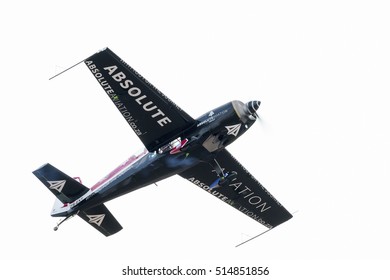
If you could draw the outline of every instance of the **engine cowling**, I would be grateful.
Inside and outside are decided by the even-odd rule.
[[[240,101],[232,101],[211,111],[208,113],[198,118],[198,127],[204,127],[203,133],[202,133],[205,138],[202,145],[210,152],[214,152],[222,149],[234,141],[245,132],[253,124],[256,119],[256,112],[260,105],[260,101],[251,101],[245,104]]]

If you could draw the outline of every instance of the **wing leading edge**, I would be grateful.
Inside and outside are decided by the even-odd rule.
[[[290,219],[292,215],[258,182],[230,153],[225,149],[218,153],[216,159],[222,168],[228,171],[233,171],[237,172],[237,176],[226,186],[215,188],[209,188],[218,178],[216,173],[210,164],[203,162],[179,174],[181,176],[228,204],[267,227],[273,228]]]
[[[195,120],[180,108],[124,61],[108,48],[107,48],[87,58],[84,62],[127,122],[149,151],[153,151],[169,142],[176,137],[182,132],[195,124]]]

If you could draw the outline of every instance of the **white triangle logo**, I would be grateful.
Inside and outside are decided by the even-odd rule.
[[[50,184],[49,189],[53,189],[56,190],[61,193],[63,188],[64,188],[66,181],[67,180],[61,180],[59,181],[46,181]]]
[[[238,134],[240,130],[241,126],[241,124],[235,124],[237,125],[226,126],[224,127],[228,130],[227,135],[234,135],[236,137]]]
[[[211,111],[208,116],[211,117],[215,114],[213,113],[215,112]]]
[[[87,215],[87,216],[89,219],[89,223],[93,223],[99,226],[101,226],[101,224],[103,221],[105,217],[105,214],[102,214],[98,215]]]

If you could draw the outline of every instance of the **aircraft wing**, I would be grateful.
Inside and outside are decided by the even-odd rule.
[[[127,122],[149,151],[153,151],[174,139],[182,132],[195,124],[194,119],[182,110],[167,97],[144,78],[124,61],[108,48],[107,48],[87,58],[84,62]]]
[[[226,171],[230,172],[233,171],[237,172],[237,176],[228,185],[215,188],[209,188],[216,183],[219,178],[211,165],[205,162],[202,162],[195,166],[179,174],[181,176],[228,204],[267,227],[273,228],[293,217],[237,160],[225,149],[217,154],[216,159],[221,167]]]

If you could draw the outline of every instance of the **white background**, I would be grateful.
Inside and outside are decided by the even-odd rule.
[[[11,273],[16,277],[42,275],[69,278],[69,272],[101,279],[120,276],[122,267],[145,265],[153,268],[164,264],[193,266],[240,265],[270,266],[273,279],[285,276],[308,277],[377,275],[384,277],[390,256],[388,206],[390,175],[389,89],[390,35],[389,7],[386,1],[64,1],[38,1],[3,2],[0,9],[1,39],[0,66],[1,88],[0,118],[1,126],[1,220],[0,257],[4,273]],[[261,225],[179,177],[173,177],[105,204],[125,229],[107,239],[77,217],[68,221],[56,233],[52,229],[58,221],[49,215],[55,197],[30,173],[48,161],[71,176],[80,176],[86,186],[91,186],[143,146],[83,63],[49,82],[50,77],[105,47],[109,47],[194,118],[231,100],[262,100],[260,112],[264,125],[256,125],[228,148],[241,162],[290,212],[296,212],[294,218],[272,231],[236,249],[235,245],[263,231]]]

